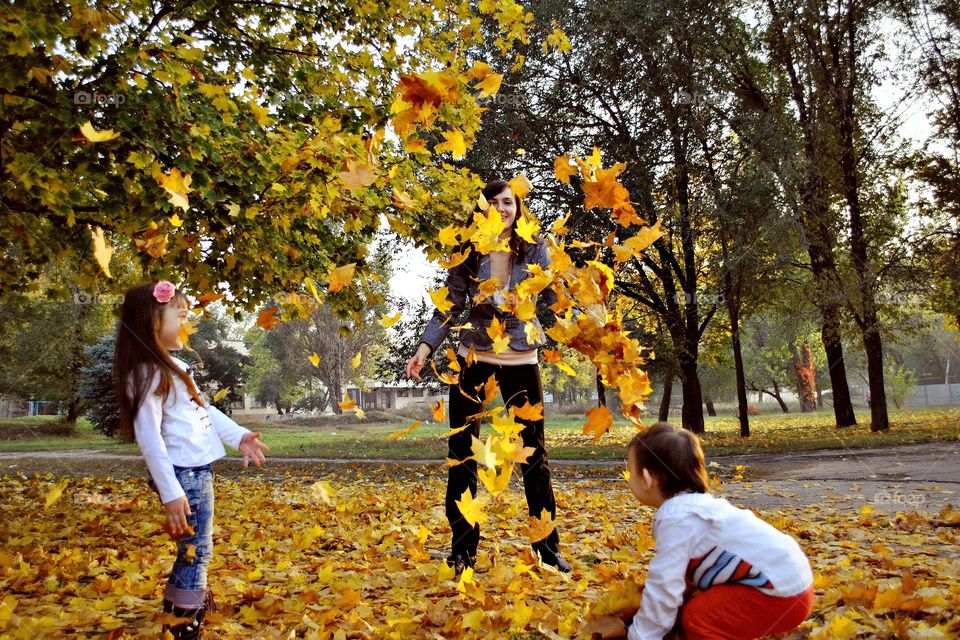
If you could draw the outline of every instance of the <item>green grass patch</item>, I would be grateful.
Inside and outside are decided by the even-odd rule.
[[[765,414],[751,418],[751,437],[741,439],[735,416],[707,417],[703,445],[708,456],[757,453],[777,453],[826,449],[858,449],[960,439],[960,407],[891,410],[891,430],[873,434],[869,429],[869,412],[857,413],[859,426],[836,429],[831,411],[802,414]],[[395,440],[387,437],[411,425],[412,420],[384,414],[374,414],[362,422],[351,414],[343,416],[308,417],[248,423],[244,426],[263,432],[263,440],[271,447],[270,456],[342,459],[415,459],[438,460],[447,456],[447,423],[427,423]],[[136,453],[136,446],[100,435],[83,419],[72,432],[54,417],[9,419],[0,421],[0,452],[89,449]],[[625,445],[636,431],[632,425],[620,420],[597,444],[580,432],[585,419],[581,416],[547,415],[547,445],[551,459],[623,459]],[[484,440],[492,430],[485,426],[480,433]]]

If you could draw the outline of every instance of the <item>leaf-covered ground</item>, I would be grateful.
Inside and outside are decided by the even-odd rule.
[[[518,485],[491,506],[476,574],[454,581],[441,562],[449,540],[442,508],[443,474],[435,466],[402,470],[372,466],[269,479],[222,477],[217,481],[217,547],[210,576],[222,608],[208,619],[212,638],[575,638],[590,613],[631,599],[631,583],[641,582],[651,554],[650,510],[634,505],[622,480],[569,476],[556,480],[561,536],[575,572],[568,576],[535,565],[521,532],[527,521]],[[158,501],[140,479],[32,477],[10,474],[0,479],[0,638],[107,637],[158,637],[160,592],[172,561],[173,545],[161,530]],[[960,553],[957,546],[957,514],[940,509],[943,499],[923,503],[931,512],[875,508],[857,495],[855,484],[843,496],[812,483],[796,483],[791,492],[759,482],[730,481],[717,492],[749,506],[758,492],[777,494],[780,507],[760,511],[765,518],[797,537],[815,564],[817,596],[814,616],[794,637],[831,638],[954,638],[960,630]],[[931,484],[917,489],[936,499],[947,491]]]

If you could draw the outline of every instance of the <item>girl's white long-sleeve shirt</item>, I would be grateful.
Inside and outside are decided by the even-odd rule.
[[[174,473],[174,466],[191,467],[206,465],[226,455],[223,442],[237,450],[243,437],[248,431],[211,404],[204,407],[197,405],[183,381],[172,375],[172,386],[165,400],[156,394],[160,379],[158,372],[150,383],[134,420],[134,434],[149,471],[164,504],[185,495]],[[174,357],[175,364],[189,373],[188,364]]]
[[[674,496],[662,503],[655,514],[652,527],[656,544],[655,555],[649,566],[640,607],[629,629],[628,640],[660,640],[673,628],[688,585],[700,591],[719,584],[739,584],[753,587],[771,596],[786,597],[802,594],[813,585],[813,576],[808,559],[794,539],[759,518],[750,511],[735,507],[724,499],[701,493],[686,493]]]

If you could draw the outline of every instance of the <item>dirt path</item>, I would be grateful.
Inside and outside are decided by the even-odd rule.
[[[721,492],[735,502],[756,509],[798,508],[830,503],[836,508],[859,509],[866,505],[877,511],[891,512],[914,511],[935,513],[948,504],[960,505],[960,442],[940,442],[926,444],[874,449],[818,451],[783,454],[760,454],[716,457],[711,460],[711,469],[724,481]],[[0,453],[0,475],[12,473],[126,477],[143,475],[143,464],[139,456],[91,450]],[[220,472],[230,475],[253,474],[265,478],[301,474],[308,478],[320,474],[341,474],[347,470],[377,466],[391,467],[394,473],[443,473],[442,463],[435,460],[348,460],[309,458],[272,458],[264,469],[243,470],[238,459],[229,459],[220,465]],[[622,461],[556,460],[552,462],[559,490],[563,484],[590,479],[618,479],[623,467]],[[738,464],[747,467],[741,472],[736,471]]]

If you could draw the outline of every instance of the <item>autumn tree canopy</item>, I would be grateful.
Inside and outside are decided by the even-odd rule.
[[[463,47],[492,32],[504,52],[524,37],[530,17],[514,2],[446,3],[441,9],[426,1],[265,3],[257,2],[166,3],[139,1],[132,3],[27,2],[5,9],[0,148],[2,152],[2,292],[36,289],[38,275],[52,263],[77,260],[78,286],[87,290],[110,290],[111,255],[135,256],[146,275],[167,277],[208,298],[226,294],[248,310],[278,291],[301,291],[309,278],[324,298],[332,269],[355,263],[356,287],[369,277],[366,245],[385,215],[394,228],[422,243],[430,243],[437,225],[469,208],[477,178],[443,163],[464,153],[479,126],[478,96],[495,93],[500,79],[486,65],[468,63]],[[349,291],[329,298],[341,310],[357,305]],[[66,282],[47,292],[66,296]]]

